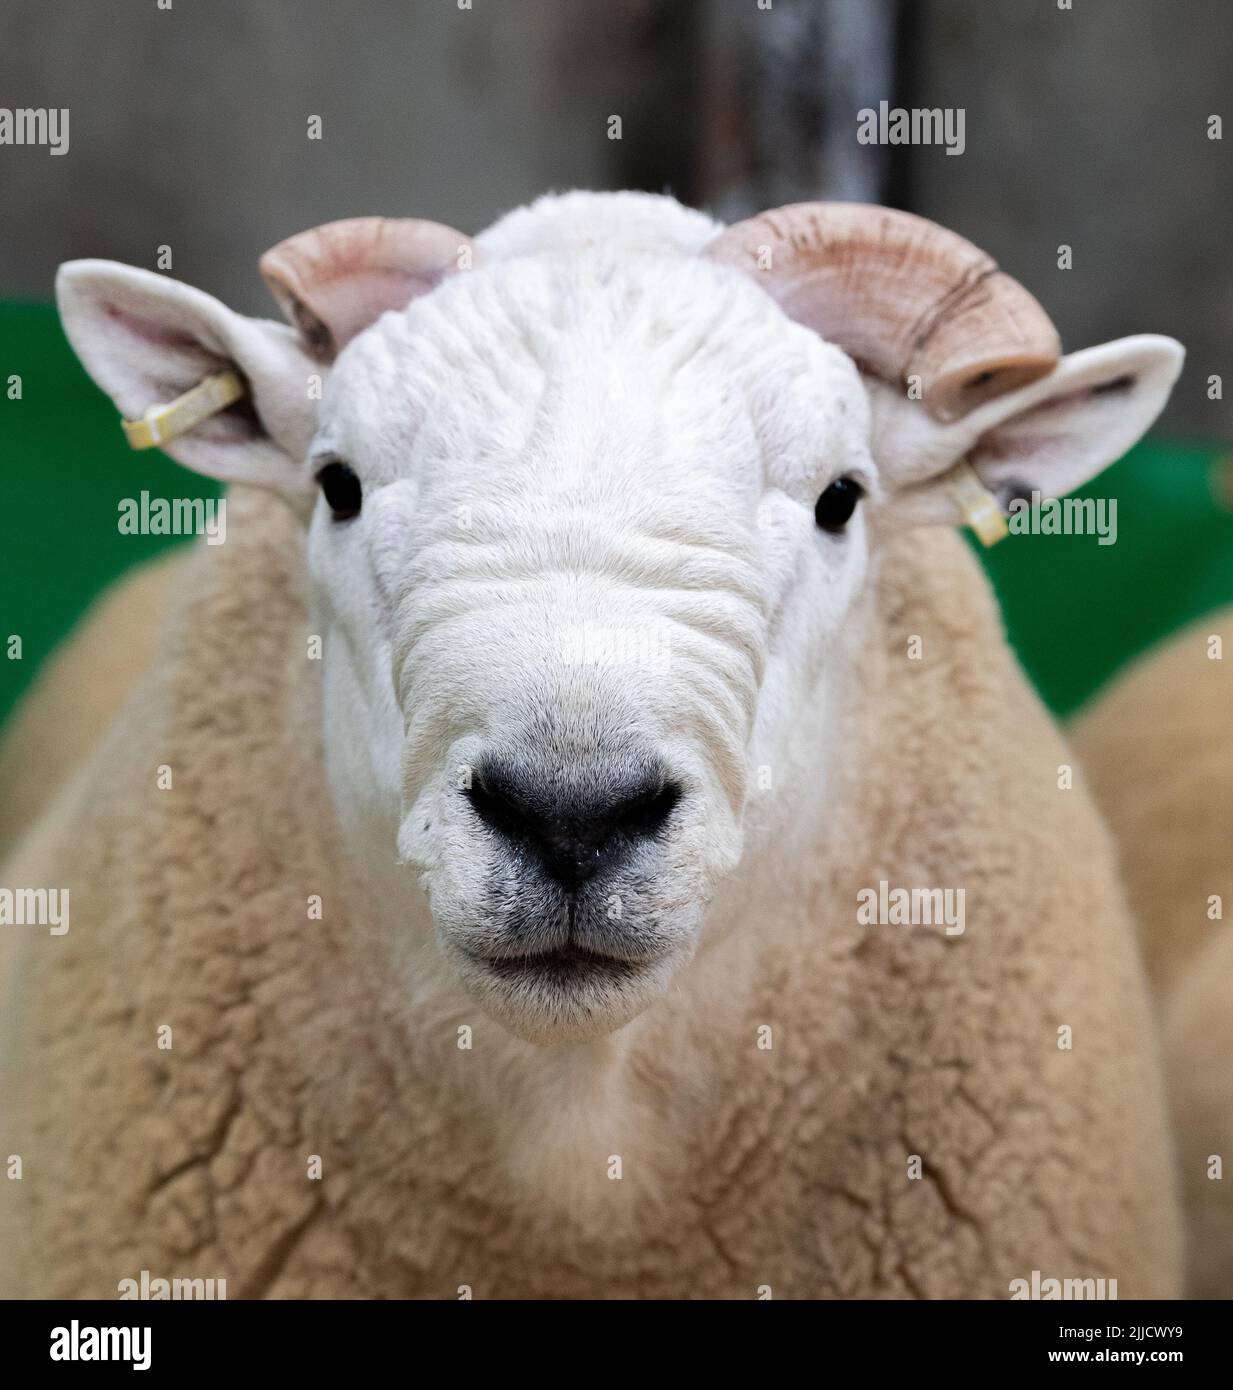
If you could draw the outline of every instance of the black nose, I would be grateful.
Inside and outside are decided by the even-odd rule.
[[[564,776],[501,762],[486,762],[476,769],[468,793],[474,811],[491,830],[532,857],[548,877],[571,892],[603,868],[614,866],[637,845],[658,835],[681,796],[681,789],[658,768],[587,768],[582,776],[576,768]]]

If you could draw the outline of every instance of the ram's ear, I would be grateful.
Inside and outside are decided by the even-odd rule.
[[[991,399],[959,420],[940,423],[898,389],[874,382],[869,385],[873,404],[873,450],[885,494],[879,513],[891,525],[960,524],[969,519],[955,490],[956,466],[967,462],[1004,513],[1014,499],[1037,493],[1043,498],[1060,497],[1081,486],[1121,456],[1140,438],[1162,411],[1185,358],[1181,345],[1167,337],[1140,334],[1067,355],[1046,375],[1028,385]]]
[[[201,291],[153,273],[105,260],[81,260],[62,265],[55,286],[64,332],[90,376],[108,394],[123,416],[133,421],[183,395],[209,375],[229,370],[238,374],[245,391],[240,400],[159,446],[183,465],[220,481],[248,483],[277,491],[294,501],[311,496],[312,484],[303,461],[315,427],[316,395],[309,385],[323,370],[306,355],[293,330],[281,324],[243,317]]]

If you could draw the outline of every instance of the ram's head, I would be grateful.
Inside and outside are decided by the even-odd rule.
[[[1056,333],[1035,300],[968,242],[919,218],[874,207],[817,204],[786,208],[725,230],[669,200],[635,195],[569,195],[511,215],[475,241],[431,223],[366,219],[313,229],[274,248],[261,266],[296,330],[240,317],[206,295],[149,273],[94,261],[65,266],[58,286],[66,330],[90,372],[131,417],[228,365],[242,374],[248,398],[168,443],[168,452],[204,474],[279,490],[305,519],[307,559],[324,642],[324,759],[350,853],[389,932],[404,931],[421,979],[435,958],[515,1032],[544,1041],[605,1033],[633,1017],[723,924],[706,906],[753,836],[760,854],[777,828],[816,817],[827,796],[832,690],[854,643],[878,539],[903,526],[963,523],[963,483],[974,497],[1067,493],[1116,457],[1154,420],[1180,367],[1181,349],[1167,338],[1135,337],[1061,358]],[[778,810],[749,816],[753,771],[771,768]]]

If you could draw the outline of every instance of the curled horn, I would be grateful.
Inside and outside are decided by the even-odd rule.
[[[905,387],[910,376],[919,376],[924,406],[934,418],[958,419],[983,402],[1048,374],[1062,351],[1056,329],[1035,299],[972,243],[921,217],[871,205],[836,203],[802,203],[767,212],[726,229],[704,250],[707,257],[752,274],[794,319],[842,347],[866,372]]]
[[[412,299],[434,288],[445,276],[470,264],[472,239],[444,225],[424,220],[366,217],[326,223],[283,240],[260,257],[260,270],[285,316],[299,331],[310,354],[321,362],[330,362],[351,338],[375,321],[385,310],[405,307]]]

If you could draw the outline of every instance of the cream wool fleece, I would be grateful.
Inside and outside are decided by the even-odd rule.
[[[393,988],[392,944],[370,933],[340,864],[321,772],[318,667],[305,658],[308,630],[300,532],[279,501],[233,488],[226,547],[198,546],[180,575],[157,655],[108,734],[47,807],[0,880],[71,888],[71,931],[0,927],[0,1156],[21,1155],[22,1180],[0,1183],[0,1295],[110,1297],[136,1273],[227,1278],[229,1296],[503,1297],[759,1297],[1007,1297],[1013,1278],[1116,1277],[1119,1298],[1176,1295],[1180,1259],[1165,1117],[1146,990],[1106,831],[1083,790],[1058,790],[1058,767],[1072,758],[1008,651],[988,585],[960,539],[938,530],[887,543],[869,600],[853,614],[859,657],[839,721],[833,812],[809,855],[740,865],[731,890],[750,896],[749,932],[698,955],[666,997],[609,1039],[563,1048],[514,1044],[473,1005],[418,1015]],[[965,889],[965,932],[858,923],[857,892],[883,881]],[[909,635],[923,638],[923,660],[905,658]],[[322,896],[322,920],[309,919],[309,895]]]
[[[176,550],[138,567],[115,582],[94,602],[71,637],[53,655],[5,729],[0,752],[0,861],[71,771],[82,762],[114,718],[133,685],[149,663],[156,636],[161,627],[175,568],[183,563],[183,551]]]
[[[1187,1293],[1199,1298],[1233,1297],[1233,1076],[1233,677],[1233,609],[1205,617],[1135,664],[1075,722],[1074,737],[1091,789],[1114,832],[1161,1019],[1167,1072],[1167,1087],[1178,1147],[1187,1226]],[[1222,640],[1220,660],[1209,655],[1213,636]],[[1221,1160],[1221,1176],[1216,1178],[1213,1158]]]

